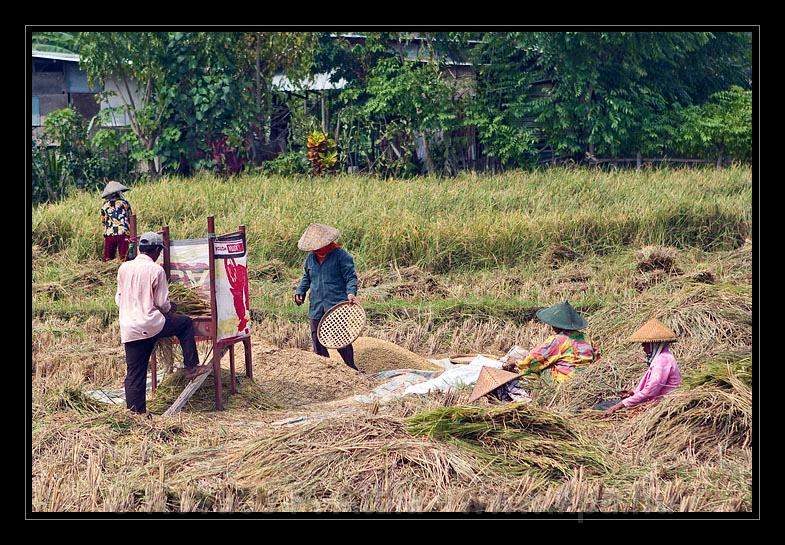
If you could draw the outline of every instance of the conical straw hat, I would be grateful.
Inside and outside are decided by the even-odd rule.
[[[586,320],[566,301],[540,310],[536,314],[537,318],[545,323],[558,328],[566,330],[583,330],[587,325]]]
[[[677,337],[675,333],[657,319],[651,319],[629,337],[628,341],[633,342],[657,342],[676,341]]]
[[[486,366],[482,368],[476,384],[469,399],[470,403],[489,393],[500,386],[501,386],[512,380],[521,377],[516,373],[510,372],[500,369]]]
[[[314,251],[327,245],[336,240],[339,234],[338,230],[330,226],[322,224],[310,224],[303,234],[298,242],[298,248],[303,251]]]
[[[129,188],[115,181],[109,181],[105,187],[102,193],[102,198],[105,198],[115,193],[125,191],[129,191]]]

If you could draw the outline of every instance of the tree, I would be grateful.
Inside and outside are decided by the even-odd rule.
[[[265,134],[269,119],[269,106],[272,89],[272,75],[281,71],[288,73],[304,73],[309,69],[315,37],[308,33],[257,33],[201,32],[135,33],[80,33],[79,38],[83,67],[92,81],[105,82],[111,79],[119,84],[121,98],[138,145],[136,157],[146,161],[151,175],[159,175],[164,168],[188,174],[193,167],[200,168],[218,163],[221,168],[226,158],[232,156],[235,171],[238,155],[250,146],[252,132]],[[141,100],[135,100],[133,91],[135,86],[140,90]]]
[[[60,32],[32,32],[32,49],[35,51],[74,54],[78,54],[78,47],[76,41],[76,35],[72,33]]]
[[[135,157],[146,162],[149,174],[154,177],[160,174],[160,167],[155,160],[155,148],[162,131],[162,119],[167,109],[169,96],[158,92],[169,66],[166,56],[167,33],[139,32],[109,32],[105,33],[85,32],[80,33],[77,40],[81,55],[80,65],[87,73],[91,84],[97,82],[102,85],[111,80],[117,84],[122,102],[139,147]],[[141,97],[134,98],[138,90]]]
[[[467,53],[475,68],[476,78],[475,94],[466,107],[466,124],[476,127],[479,139],[488,157],[495,158],[502,167],[530,165],[538,160],[538,144],[544,136],[533,125],[533,101],[537,100],[542,91],[537,86],[540,75],[534,64],[537,57],[536,52],[524,46],[520,33],[487,33],[482,37],[467,35],[456,36],[468,47],[469,38],[480,38],[480,43]],[[451,55],[458,54],[454,50]]]
[[[530,153],[537,138],[547,141],[557,154],[578,159],[608,154],[614,156],[639,152],[661,150],[669,135],[668,123],[674,108],[702,102],[712,93],[727,87],[728,82],[740,82],[746,77],[749,57],[749,33],[698,33],[676,32],[661,33],[597,32],[486,33],[472,56],[478,75],[478,94],[470,109],[482,140],[490,153],[518,163]],[[531,120],[537,131],[527,130],[526,120]]]
[[[681,115],[681,125],[677,132],[678,144],[689,153],[702,157],[712,158],[716,157],[718,167],[722,165],[724,158],[728,157],[734,160],[749,163],[752,158],[752,92],[733,85],[730,89],[713,94],[711,102],[685,109]]]

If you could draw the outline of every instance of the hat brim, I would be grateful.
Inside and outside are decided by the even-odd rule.
[[[325,229],[317,233],[310,232],[310,226],[309,229],[304,232],[298,242],[298,248],[302,251],[308,252],[317,250],[337,240],[339,236],[339,233],[337,229],[331,228]]]
[[[113,194],[128,191],[131,189],[119,183],[114,184],[116,185],[109,184],[104,190],[102,194],[102,198],[105,198]]]
[[[562,322],[557,319],[552,319],[547,313],[543,314],[547,309],[542,309],[536,312],[536,317],[542,322],[557,328],[565,330],[581,330],[586,328],[588,324],[586,319],[579,315],[577,321],[572,323]]]
[[[481,386],[479,380],[467,402],[471,403],[490,393],[494,390],[516,379],[520,378],[519,374],[513,372],[513,376],[508,377],[502,381],[489,383]]]

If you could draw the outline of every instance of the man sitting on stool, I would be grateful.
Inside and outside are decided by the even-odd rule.
[[[123,263],[118,270],[115,300],[119,308],[119,319],[121,338],[126,353],[127,375],[124,384],[128,410],[142,414],[146,412],[146,376],[150,357],[159,338],[176,336],[182,349],[187,378],[192,379],[210,370],[209,366],[199,366],[192,318],[175,312],[174,304],[170,303],[166,275],[162,267],[155,262],[163,249],[162,235],[148,231],[139,238],[139,253],[133,260]]]

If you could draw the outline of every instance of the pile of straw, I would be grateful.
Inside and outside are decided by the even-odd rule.
[[[651,245],[643,247],[637,254],[638,260],[637,269],[641,272],[647,272],[657,270],[662,270],[670,274],[677,274],[681,272],[675,263],[676,258],[678,254],[678,250],[672,247]]]
[[[578,260],[582,256],[570,248],[562,244],[554,244],[542,255],[541,260],[543,263],[553,269],[557,269],[561,265],[566,262]]]
[[[306,506],[311,510],[374,511],[430,511],[442,508],[448,491],[460,486],[467,488],[483,473],[482,466],[454,447],[411,437],[400,422],[389,418],[366,416],[358,416],[350,419],[338,418],[278,430],[266,436],[236,444],[224,450],[221,458],[210,465],[212,471],[229,472],[238,487],[266,491],[265,509],[280,510],[299,510]],[[210,476],[207,468],[197,467],[176,477],[177,481]]]
[[[222,385],[226,409],[251,408],[266,410],[274,409],[279,407],[263,389],[253,381],[241,375],[236,376],[238,391],[235,395],[230,394],[230,370],[222,369]],[[179,370],[168,376],[159,384],[154,396],[147,403],[148,411],[155,414],[160,414],[170,407],[190,381],[185,377],[184,370]],[[215,387],[214,376],[211,374],[189,400],[183,410],[190,412],[209,412],[215,410]]]
[[[385,270],[373,269],[360,273],[358,277],[361,290],[361,296],[370,300],[384,300],[396,297],[404,298],[423,297],[447,294],[447,289],[431,274],[415,265],[407,267]]]
[[[249,280],[269,280],[275,282],[279,281],[285,278],[286,274],[286,264],[282,261],[278,259],[272,259],[249,268],[248,272]]]
[[[518,475],[533,472],[556,478],[572,475],[577,468],[582,466],[602,472],[609,469],[602,455],[596,448],[584,441],[562,416],[555,413],[534,408],[524,403],[512,403],[490,408],[470,407],[466,406],[438,408],[407,418],[407,427],[412,434],[446,441],[464,448],[500,472]]]
[[[69,295],[79,295],[104,286],[114,285],[119,264],[115,261],[104,262],[100,261],[94,261],[76,264],[70,261],[62,263],[62,268],[70,272],[58,281],[48,282],[37,282],[32,284],[33,294],[46,293],[54,300],[64,299]],[[66,261],[62,256],[54,256],[48,260],[60,265],[59,261]]]

